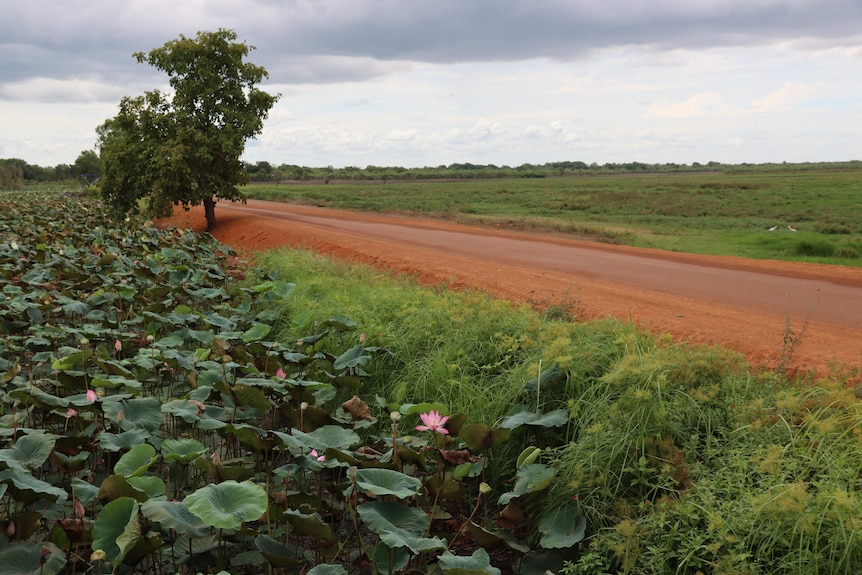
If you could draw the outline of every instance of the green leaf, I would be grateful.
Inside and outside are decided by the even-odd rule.
[[[445,552],[439,556],[439,564],[444,573],[455,575],[501,575],[501,570],[490,565],[490,557],[484,549],[480,548],[475,550],[471,556],[467,557],[454,555],[448,551]]]
[[[535,446],[529,446],[523,450],[517,459],[516,465],[516,469],[518,469],[525,465],[536,463],[535,462],[541,454],[542,450]]]
[[[307,572],[307,575],[348,575],[348,572],[343,565],[337,564],[322,564],[316,566]]]
[[[550,486],[556,474],[556,470],[552,467],[542,464],[526,464],[519,468],[517,472],[515,484],[512,491],[504,494],[499,498],[498,503],[502,505],[506,504],[513,498],[523,495],[543,490]]]
[[[159,429],[164,422],[164,418],[161,412],[161,406],[157,398],[153,397],[128,399],[122,402],[110,401],[103,401],[103,407],[106,417],[116,422],[118,418],[119,410],[123,410],[123,419],[119,426],[124,430],[142,429],[148,432],[153,432]]]
[[[334,369],[339,370],[356,367],[360,365],[365,365],[371,360],[371,356],[364,354],[364,347],[362,344],[358,344],[346,351],[335,360],[333,364]]]
[[[314,537],[314,538],[328,542],[332,542],[336,541],[336,535],[329,526],[324,522],[319,514],[304,514],[298,511],[291,509],[287,509],[283,514],[295,531],[297,535]]]
[[[304,563],[297,558],[297,551],[285,545],[283,542],[277,541],[266,535],[260,534],[255,539],[255,545],[265,557],[272,567],[284,569],[296,569]]]
[[[446,548],[446,542],[436,537],[432,538],[422,538],[430,523],[430,517],[420,508],[410,507],[397,502],[381,501],[362,503],[357,508],[357,512],[368,528],[377,533],[381,540],[388,546],[394,548],[407,547],[412,553],[417,554],[426,551]]]
[[[81,501],[85,505],[91,504],[96,498],[98,494],[99,488],[92,484],[79,478],[73,478],[71,482],[72,492],[75,498]]]
[[[155,450],[151,445],[144,443],[134,446],[118,460],[114,468],[114,472],[127,478],[141,475],[147,471],[157,458]]]
[[[244,332],[241,337],[245,343],[249,343],[261,340],[269,334],[272,328],[271,326],[257,322],[253,327]]]
[[[567,424],[569,417],[568,412],[564,410],[556,410],[545,414],[522,411],[511,416],[505,417],[501,423],[501,427],[512,429],[525,425],[543,427],[547,428],[552,427],[559,427]]]
[[[66,564],[66,556],[54,543],[44,542],[39,544],[23,543],[15,543],[7,544],[0,549],[0,565],[5,575],[58,575]],[[48,552],[43,562],[43,551]]]
[[[146,492],[134,486],[122,475],[113,474],[106,477],[102,482],[98,491],[98,499],[104,502],[117,500],[121,498],[131,498],[141,502],[146,501],[149,497]]]
[[[471,449],[485,451],[493,447],[496,443],[508,440],[511,433],[511,429],[492,427],[479,423],[473,423],[462,426],[458,433],[458,437],[462,439]]]
[[[294,283],[285,282],[281,281],[275,281],[273,285],[272,292],[278,296],[284,299],[289,298],[293,293],[296,287]]]
[[[143,429],[132,429],[132,430],[116,434],[108,432],[100,432],[97,436],[100,446],[104,451],[115,452],[130,448],[136,445],[143,443],[147,438],[149,434]]]
[[[204,454],[206,450],[204,446],[200,441],[190,438],[177,440],[171,439],[164,440],[161,447],[161,452],[164,459],[168,461],[173,461],[185,466]]]
[[[539,530],[543,535],[540,541],[540,545],[545,548],[567,548],[584,539],[586,524],[586,518],[581,514],[579,505],[572,500],[559,507],[546,511],[539,524]]]
[[[0,472],[0,484],[8,484],[10,491],[15,499],[23,503],[34,501],[38,499],[52,499],[59,503],[65,500],[68,495],[66,491],[55,487],[48,483],[38,479],[22,469],[16,468],[10,468]]]
[[[131,477],[127,478],[128,483],[134,488],[143,492],[150,498],[162,497],[166,492],[166,484],[160,477],[152,476],[141,476],[139,477]]]
[[[158,523],[167,529],[171,529],[180,534],[184,534],[192,538],[203,537],[210,531],[210,527],[202,522],[200,518],[192,513],[185,502],[167,501],[157,501],[151,500],[141,504],[141,511],[150,521]]]
[[[92,546],[93,550],[103,550],[106,554],[106,558],[113,563],[120,563],[130,548],[140,539],[140,526],[137,519],[138,502],[129,497],[122,497],[105,505],[102,509],[95,521],[92,530],[93,541]]]
[[[12,448],[4,449],[0,450],[0,462],[6,462],[11,467],[13,466],[28,470],[32,470],[41,466],[49,457],[54,447],[56,440],[55,436],[43,433],[30,433],[30,434],[20,436]]]
[[[419,494],[422,484],[419,479],[394,470],[384,469],[359,469],[356,474],[356,484],[357,488],[379,496],[392,495],[399,498],[407,498]]]
[[[326,425],[317,429],[310,433],[306,433],[294,428],[290,432],[295,438],[305,444],[308,449],[315,449],[319,451],[324,451],[329,448],[343,450],[348,449],[352,446],[360,443],[362,439],[352,430],[343,428],[336,425]]]
[[[219,484],[211,484],[204,487],[187,496],[185,501],[190,511],[207,524],[220,529],[234,529],[238,527],[244,522],[256,520],[262,516],[267,508],[268,499],[265,490],[258,485],[250,481],[239,483],[230,479]]]

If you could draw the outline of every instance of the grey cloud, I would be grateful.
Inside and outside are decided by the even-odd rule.
[[[358,81],[390,74],[413,62],[449,63],[454,62],[511,61],[539,58],[569,60],[584,57],[592,51],[627,45],[646,45],[658,50],[730,45],[741,46],[803,40],[832,46],[862,41],[862,3],[857,0],[659,0],[412,0],[408,2],[387,0],[253,0],[240,3],[224,0],[189,3],[174,0],[133,3],[105,0],[32,0],[3,7],[7,24],[0,39],[0,85],[33,77],[73,78],[83,75],[96,75],[120,85],[132,77],[157,76],[131,57],[132,52],[149,50],[182,34],[192,36],[201,29],[234,28],[239,36],[258,48],[250,58],[268,68],[273,83],[284,84]]]

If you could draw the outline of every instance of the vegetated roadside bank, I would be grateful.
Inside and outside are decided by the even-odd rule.
[[[861,462],[856,448],[860,435],[859,397],[840,379],[824,379],[799,388],[776,374],[750,375],[737,356],[720,350],[671,344],[614,321],[579,323],[539,316],[527,308],[514,308],[478,294],[423,290],[364,266],[348,266],[302,252],[277,250],[259,260],[266,268],[296,283],[295,299],[285,309],[316,310],[282,332],[289,341],[313,317],[346,310],[374,341],[391,351],[374,362],[374,392],[403,402],[438,401],[455,413],[481,414],[484,421],[505,421],[505,415],[528,405],[538,413],[567,412],[565,425],[537,425],[492,446],[492,476],[509,477],[506,467],[536,446],[542,450],[535,461],[554,467],[552,485],[494,511],[497,528],[529,520],[541,507],[576,500],[585,522],[585,538],[563,566],[549,562],[542,566],[567,573],[676,573],[680,572],[753,573],[839,573],[862,565],[862,548],[845,529],[846,521],[862,522],[862,503],[851,495],[860,485],[853,466]],[[527,482],[531,468],[522,467],[515,479]],[[827,533],[841,540],[814,540]]]

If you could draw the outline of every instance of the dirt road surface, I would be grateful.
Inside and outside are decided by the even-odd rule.
[[[589,319],[613,316],[657,333],[670,333],[677,341],[721,345],[743,353],[755,367],[841,372],[862,367],[862,269],[845,267],[692,255],[618,246],[466,226],[435,220],[350,212],[249,199],[247,205],[220,202],[216,209],[218,224],[212,235],[241,253],[283,246],[300,247],[344,261],[359,262],[414,276],[425,284],[480,290],[515,302],[545,305],[556,302],[571,302],[578,318]],[[168,225],[205,230],[203,211],[201,206],[167,220]]]

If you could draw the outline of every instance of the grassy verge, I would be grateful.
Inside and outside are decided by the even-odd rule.
[[[283,339],[291,339],[307,333],[313,323],[338,312],[353,318],[367,333],[367,344],[382,346],[392,353],[377,359],[367,392],[402,402],[435,401],[494,426],[509,412],[529,406],[540,412],[564,409],[569,419],[564,427],[522,429],[492,451],[494,476],[511,478],[516,458],[532,445],[542,450],[538,460],[555,466],[557,477],[549,491],[505,507],[498,522],[555,502],[577,500],[587,522],[587,538],[559,569],[566,573],[855,573],[862,567],[862,501],[858,497],[862,464],[862,402],[842,378],[792,383],[775,374],[751,374],[738,356],[722,350],[677,345],[616,322],[572,324],[473,294],[456,294],[443,289],[428,291],[361,266],[344,266],[300,252],[283,251],[264,256],[261,266],[298,285],[292,302],[281,310]]]
[[[568,234],[599,241],[687,252],[862,266],[862,212],[856,209],[862,181],[862,170],[822,171],[768,172],[770,173],[576,176],[556,178],[433,182],[414,182],[265,185],[248,186],[243,190],[249,197],[364,211],[407,213],[493,227]]]

